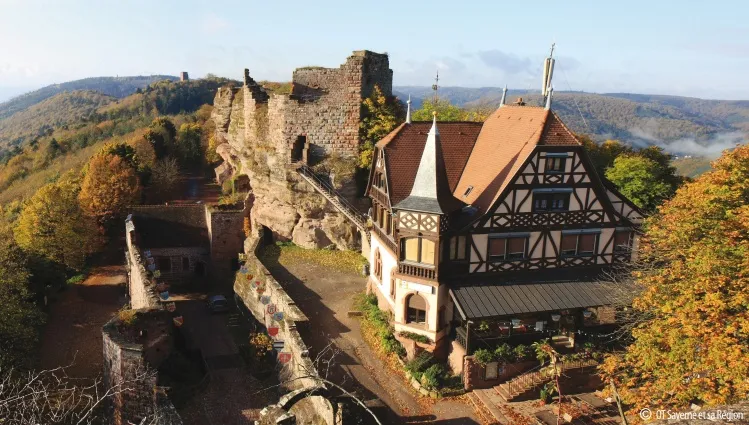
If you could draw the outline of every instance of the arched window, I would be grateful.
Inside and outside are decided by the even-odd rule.
[[[382,279],[382,262],[381,255],[379,249],[376,249],[374,255],[374,275],[377,279],[381,281]]]
[[[408,297],[406,303],[407,307],[406,322],[416,324],[426,324],[426,316],[427,306],[426,302],[423,297],[417,294],[413,294]]]
[[[397,272],[397,268],[395,266],[391,271],[390,276],[391,280],[390,285],[390,295],[392,299],[395,299],[396,285],[396,280],[395,273]]]
[[[401,239],[401,260],[431,265],[434,265],[435,259],[435,242],[421,237],[409,237]]]

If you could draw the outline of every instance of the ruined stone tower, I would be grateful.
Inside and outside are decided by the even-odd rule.
[[[388,97],[392,92],[392,72],[387,55],[364,51],[356,51],[338,68],[305,67],[294,70],[290,93],[273,93],[258,84],[245,69],[244,84],[239,88],[225,87],[220,89],[215,99],[213,117],[217,127],[218,153],[226,161],[216,169],[220,184],[229,179],[247,179],[250,189],[251,221],[254,226],[265,226],[277,239],[290,240],[304,247],[321,247],[334,244],[341,248],[352,248],[356,243],[356,232],[352,225],[297,175],[295,167],[299,162],[313,167],[318,174],[329,176],[330,181],[343,196],[355,203],[357,193],[354,172],[360,143],[359,134],[363,100],[370,95],[377,84]]]

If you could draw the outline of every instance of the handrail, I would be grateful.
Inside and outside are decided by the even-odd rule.
[[[348,218],[352,220],[359,229],[368,234],[368,231],[365,216],[353,205],[343,197],[339,195],[335,189],[329,184],[318,176],[308,165],[301,163],[296,163],[297,170],[299,174],[313,181],[313,186],[317,186],[320,191],[332,198],[331,200],[335,205],[336,201],[340,204],[341,210]]]
[[[515,394],[519,394],[527,390],[538,383],[545,378],[542,369],[550,365],[546,362],[516,377],[505,383],[499,385],[501,389],[503,386],[507,391],[509,397]],[[594,359],[583,359],[564,362],[558,362],[561,373],[566,371],[588,367],[598,364]]]

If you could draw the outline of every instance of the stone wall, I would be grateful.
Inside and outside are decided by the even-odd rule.
[[[309,357],[307,347],[298,331],[296,326],[304,326],[308,319],[268,270],[254,254],[260,245],[260,238],[257,234],[253,239],[248,240],[246,252],[247,259],[245,264],[248,274],[237,273],[234,285],[234,291],[242,300],[245,305],[258,321],[269,328],[273,322],[273,318],[267,311],[267,305],[261,302],[261,296],[268,296],[270,300],[269,304],[274,304],[277,310],[284,313],[284,319],[280,322],[274,322],[280,329],[275,339],[284,341],[284,347],[283,352],[291,353],[291,361],[282,368],[279,379],[289,383],[284,386],[288,389],[296,389],[312,387],[317,385],[316,380],[309,378],[298,379],[307,376],[317,376],[317,372],[312,361]],[[258,291],[258,285],[263,289]]]
[[[155,287],[155,283],[150,277],[146,269],[145,262],[141,254],[141,250],[134,242],[134,231],[126,231],[126,252],[128,292],[131,308],[135,309],[150,308],[156,308],[160,306],[158,295]]]
[[[206,228],[206,221],[205,206],[201,204],[176,204],[174,205],[146,205],[132,206],[128,208],[131,213],[136,216],[147,217],[168,221],[193,227]]]
[[[210,243],[210,256],[213,270],[219,273],[230,272],[237,260],[237,254],[243,251],[243,245],[245,237],[243,226],[245,216],[243,210],[233,210],[231,211],[219,210],[206,206],[205,210],[207,227]]]
[[[216,124],[217,152],[225,161],[216,171],[218,182],[241,175],[248,176],[254,199],[250,215],[254,227],[265,226],[271,230],[277,240],[288,240],[307,248],[319,248],[334,244],[340,249],[354,249],[359,243],[355,227],[331,205],[299,177],[291,163],[295,142],[301,138],[306,141],[307,153],[311,161],[320,161],[320,171],[336,169],[335,185],[342,195],[352,201],[356,199],[355,162],[359,147],[359,129],[362,100],[370,94],[376,84],[388,95],[392,93],[392,73],[387,56],[366,51],[353,52],[343,65],[333,69],[315,67],[301,68],[294,72],[292,94],[268,94],[246,73],[243,88],[237,89],[226,87],[219,90],[214,101],[212,117]]]
[[[163,310],[144,310],[138,310],[136,322],[132,326],[138,326],[143,328],[145,336],[139,339],[127,336],[121,332],[122,324],[117,315],[102,328],[104,365],[103,383],[106,389],[115,388],[113,397],[109,400],[108,417],[112,425],[123,425],[133,423],[141,423],[142,418],[153,418],[158,413],[175,411],[166,397],[157,397],[157,377],[156,370],[171,352],[173,345],[171,316]],[[168,414],[157,424],[182,424],[177,415]],[[133,330],[133,335],[138,335],[141,330]]]

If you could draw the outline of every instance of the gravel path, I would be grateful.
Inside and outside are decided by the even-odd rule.
[[[94,267],[84,282],[69,287],[56,295],[56,299],[51,302],[46,324],[41,336],[39,356],[40,368],[47,369],[71,365],[67,372],[73,378],[95,378],[103,373],[102,327],[121,307],[124,303],[126,275],[124,265],[106,265]]]

